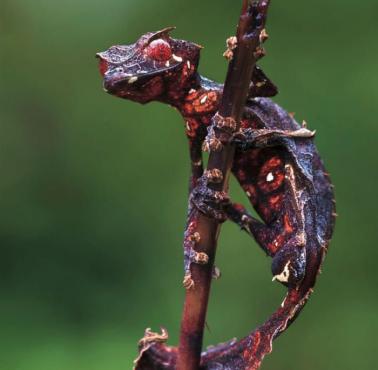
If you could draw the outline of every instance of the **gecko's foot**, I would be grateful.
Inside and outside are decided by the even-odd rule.
[[[208,255],[205,252],[197,251],[194,249],[199,242],[201,238],[199,233],[198,232],[194,232],[185,238],[184,244],[185,254],[184,252],[185,258],[185,271],[189,271],[191,262],[192,263],[201,264],[203,265],[208,263],[209,259]]]
[[[185,260],[186,264],[185,262],[186,271],[188,271],[192,262],[197,264],[204,265],[208,263],[209,259],[208,255],[204,252],[195,251],[192,245],[186,245]]]
[[[207,264],[209,261],[209,256],[205,252],[197,251],[196,252],[195,248],[202,238],[198,232],[194,232],[192,231],[189,224],[189,229],[185,232],[184,249],[184,262],[185,274],[183,284],[186,289],[190,289],[195,285],[191,277],[190,268],[192,263],[203,265]]]
[[[191,275],[190,270],[190,266],[193,262],[194,263],[201,265],[206,265],[209,261],[209,257],[206,253],[202,252],[198,252],[196,251],[192,248],[190,248],[189,257],[190,258],[186,258],[186,263],[185,261],[186,268],[185,270],[186,272],[184,276],[183,283],[184,288],[188,290],[193,288],[194,286],[194,282]]]
[[[215,152],[222,150],[223,146],[229,143],[232,139],[237,127],[236,121],[231,117],[224,117],[217,113],[212,117],[212,124],[207,128],[208,133],[204,141],[203,146],[203,151],[208,152],[212,151]]]
[[[192,262],[203,265],[207,264],[209,260],[209,258],[207,254],[203,252],[200,252],[192,251],[193,253]]]
[[[186,290],[189,290],[193,288],[194,286],[195,285],[190,273],[186,274],[185,275],[183,281],[183,285]]]
[[[149,327],[145,331],[143,338],[139,341],[139,354],[138,358],[134,360],[134,370],[137,367],[139,362],[143,356],[144,353],[149,350],[149,348],[153,345],[157,343],[165,343],[168,339],[168,333],[166,329],[165,328],[161,328],[161,334],[153,332]]]
[[[190,267],[192,263],[195,263],[201,265],[206,265],[209,261],[209,257],[206,253],[202,252],[198,252],[193,249],[193,247],[189,246],[188,251],[188,253],[185,253],[185,271],[186,271],[184,276],[183,283],[184,288],[188,290],[194,287],[194,282],[191,275],[190,271]]]
[[[207,186],[208,179],[205,176],[198,181],[198,185],[193,191],[191,195],[191,201],[194,206],[202,213],[206,216],[210,218],[215,219],[220,222],[224,222],[228,217],[224,209],[230,202],[229,197],[227,193],[223,191],[218,191],[211,189]]]

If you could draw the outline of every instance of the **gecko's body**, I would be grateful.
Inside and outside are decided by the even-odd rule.
[[[249,215],[243,206],[226,201],[220,205],[221,211],[208,212],[216,217],[221,214],[237,223],[252,236],[268,255],[273,258],[272,267],[273,277],[290,288],[284,304],[276,313],[276,324],[269,326],[268,322],[243,340],[256,340],[256,336],[263,328],[268,335],[264,345],[288,324],[298,313],[310,294],[333,231],[335,210],[332,186],[313,141],[313,133],[297,123],[293,117],[268,98],[277,94],[277,89],[257,66],[254,71],[240,131],[233,137],[237,147],[232,170],[262,222]],[[190,186],[191,193],[205,194],[203,178],[202,148],[208,134],[208,129],[220,103],[223,86],[200,76],[197,71],[201,46],[186,41],[173,39],[169,35],[170,29],[144,35],[134,44],[125,46],[114,46],[99,55],[105,90],[111,94],[141,103],[159,101],[175,107],[184,118],[186,134],[189,140],[192,171]],[[226,348],[221,346],[203,356],[203,366],[208,369],[227,360],[234,361],[234,369],[243,369],[239,365],[241,344],[237,342]],[[191,288],[190,263],[207,263],[206,257],[194,251],[195,239],[190,229],[197,221],[189,219],[185,242],[185,271],[187,288]],[[211,200],[192,201],[194,206],[205,212]],[[176,351],[172,350],[166,353],[167,369],[174,364]]]

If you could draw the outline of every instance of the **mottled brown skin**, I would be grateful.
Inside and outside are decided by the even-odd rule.
[[[289,288],[284,304],[261,326],[244,339],[217,346],[202,355],[201,369],[257,369],[266,353],[271,352],[271,342],[295,319],[311,293],[333,230],[335,210],[332,186],[313,142],[312,133],[299,125],[291,116],[268,98],[277,94],[276,87],[257,66],[254,71],[240,131],[233,137],[237,148],[232,171],[245,192],[251,204],[260,217],[262,222],[248,214],[242,205],[231,203],[226,196],[221,201],[213,199],[206,186],[206,180],[203,174],[202,149],[212,117],[218,110],[223,86],[200,76],[197,71],[201,47],[191,42],[172,39],[169,35],[170,29],[144,35],[134,44],[127,46],[117,46],[97,55],[100,59],[100,70],[104,78],[104,89],[111,94],[144,104],[153,101],[159,101],[173,106],[182,114],[189,143],[192,172],[190,183],[191,199],[184,244],[186,287],[191,288],[190,269],[191,263],[207,263],[206,258],[195,251],[196,238],[201,236],[195,234],[197,220],[191,210],[199,204],[193,194],[199,194],[203,204],[219,209],[215,215],[225,215],[253,237],[266,253],[272,257],[272,275]],[[147,348],[137,363],[136,369],[175,369],[177,350],[158,343]]]

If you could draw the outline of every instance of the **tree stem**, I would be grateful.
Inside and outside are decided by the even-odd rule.
[[[203,335],[212,277],[212,273],[217,243],[221,225],[217,220],[209,218],[193,207],[192,212],[198,212],[197,232],[201,235],[201,239],[197,246],[196,251],[206,253],[209,257],[209,262],[205,265],[193,264],[191,268],[192,277],[195,284],[193,288],[186,291],[181,327],[177,366],[177,370],[199,370]],[[238,130],[242,116],[254,67],[259,56],[258,49],[262,41],[260,35],[265,26],[266,16],[269,0],[243,0],[237,31],[237,45],[233,52],[233,56],[229,65],[221,102],[218,113],[221,117],[231,117],[236,123],[236,130]],[[220,151],[210,151],[207,170],[218,169],[223,173],[223,179],[220,183],[207,185],[214,191],[228,191],[229,178],[233,160],[235,148],[232,144],[226,143]]]

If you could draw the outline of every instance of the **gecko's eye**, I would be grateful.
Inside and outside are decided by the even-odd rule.
[[[167,42],[162,39],[158,39],[151,42],[146,49],[147,56],[157,61],[162,62],[169,60],[172,56],[172,51],[170,46],[168,42]]]
[[[102,76],[104,76],[108,69],[108,62],[104,59],[100,58],[99,63],[99,70]]]

